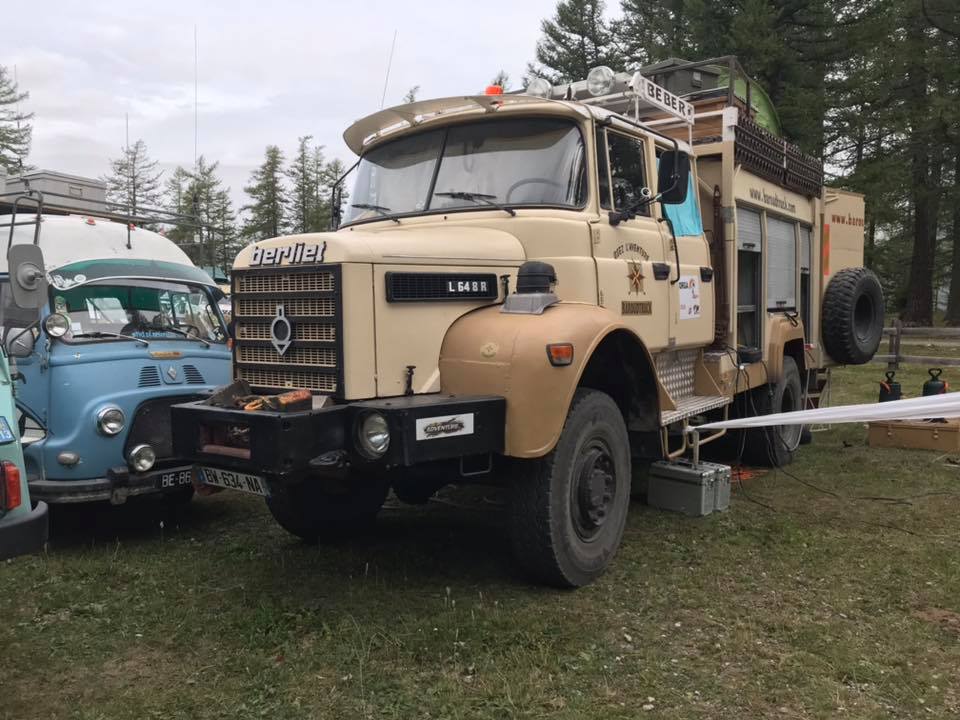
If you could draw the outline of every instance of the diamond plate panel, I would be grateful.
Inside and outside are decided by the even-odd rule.
[[[680,350],[661,353],[655,357],[656,372],[661,383],[676,403],[683,399],[694,395],[695,377],[695,364],[700,350],[692,349],[690,350]]]

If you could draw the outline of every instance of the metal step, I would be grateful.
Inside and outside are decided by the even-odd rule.
[[[665,426],[702,413],[711,410],[723,407],[730,403],[732,399],[726,396],[703,396],[691,395],[675,400],[676,409],[661,412],[661,426]]]

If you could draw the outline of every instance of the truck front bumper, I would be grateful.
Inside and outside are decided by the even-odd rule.
[[[109,469],[103,478],[72,480],[41,479],[36,477],[29,478],[28,485],[32,498],[58,504],[108,501],[114,504],[122,504],[130,497],[140,495],[173,492],[179,487],[192,485],[192,466],[181,459],[162,463],[147,473],[133,473],[125,466],[119,466]]]
[[[505,398],[496,396],[417,395],[357,402],[300,412],[249,411],[212,406],[201,400],[172,407],[173,441],[174,453],[179,457],[199,464],[261,474],[277,479],[327,467],[344,459],[354,465],[410,466],[433,461],[503,452],[506,404]],[[360,423],[370,412],[384,416],[390,432],[389,447],[381,457],[373,459],[363,454],[357,440]]]
[[[48,539],[48,505],[43,502],[37,502],[30,512],[11,519],[0,519],[0,560],[6,559],[25,554],[41,551]]]

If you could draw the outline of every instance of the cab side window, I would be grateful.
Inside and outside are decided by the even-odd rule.
[[[611,131],[607,131],[608,158],[613,209],[618,211],[633,207],[641,215],[649,215],[649,205],[637,206],[644,196],[643,191],[648,188],[646,180],[643,141]]]

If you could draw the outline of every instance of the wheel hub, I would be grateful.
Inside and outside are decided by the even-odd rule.
[[[609,508],[613,498],[615,485],[615,478],[612,459],[604,447],[594,446],[584,451],[581,457],[576,471],[574,493],[574,520],[579,533],[585,539],[589,539],[598,533],[609,514]]]

